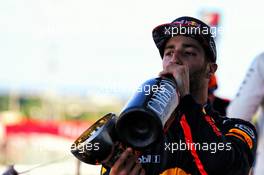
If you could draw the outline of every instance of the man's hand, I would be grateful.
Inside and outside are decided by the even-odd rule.
[[[132,150],[131,148],[127,148],[121,155],[117,161],[115,163],[111,169],[110,174],[111,175],[145,175],[145,172],[140,163],[138,163],[137,158],[132,152]]]
[[[176,82],[177,86],[178,89],[181,97],[182,97],[190,93],[190,87],[189,74],[189,69],[187,65],[179,64],[175,63],[171,63],[171,64],[166,65],[163,70],[159,74],[161,77],[169,74],[173,76]]]

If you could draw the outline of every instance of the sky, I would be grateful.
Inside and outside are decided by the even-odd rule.
[[[223,29],[219,34],[217,46],[218,50],[218,70],[216,74],[218,78],[219,87],[217,95],[227,98],[233,98],[253,58],[264,50],[262,42],[264,38],[264,24],[262,18],[264,14],[261,1],[215,0],[206,0],[202,1],[194,0],[178,1],[174,0],[164,1],[153,1],[99,0],[95,1],[81,0],[0,0],[0,90],[4,92],[9,91],[34,92],[53,91],[57,93],[98,94],[127,95],[136,90],[138,86],[146,80],[157,76],[161,69],[161,59],[152,38],[151,31],[157,25],[170,22],[180,16],[187,15],[197,17],[204,11],[218,11],[221,15],[220,25]]]

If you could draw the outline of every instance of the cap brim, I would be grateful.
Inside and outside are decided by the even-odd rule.
[[[153,39],[156,45],[156,46],[159,50],[161,57],[163,57],[163,50],[168,39],[169,39],[175,36],[180,35],[187,36],[192,38],[198,40],[205,49],[209,47],[208,42],[204,35],[201,33],[188,33],[175,32],[176,29],[181,30],[181,28],[186,28],[198,27],[196,26],[188,25],[183,25],[176,23],[164,23],[166,24],[162,24],[154,28],[152,32]]]

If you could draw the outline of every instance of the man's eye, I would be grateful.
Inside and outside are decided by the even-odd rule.
[[[169,56],[173,55],[174,51],[167,51],[165,55],[168,56]]]
[[[196,56],[196,53],[195,52],[191,52],[188,51],[184,52],[185,55],[190,56]]]

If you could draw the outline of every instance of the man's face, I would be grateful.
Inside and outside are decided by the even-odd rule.
[[[163,69],[164,69],[171,64],[176,64],[187,65],[189,69],[190,77],[190,83],[191,89],[197,86],[199,86],[199,82],[203,79],[200,78],[205,78],[207,64],[205,58],[205,54],[204,50],[197,40],[194,39],[190,37],[187,37],[179,35],[169,39],[165,46],[162,65],[163,63]]]

